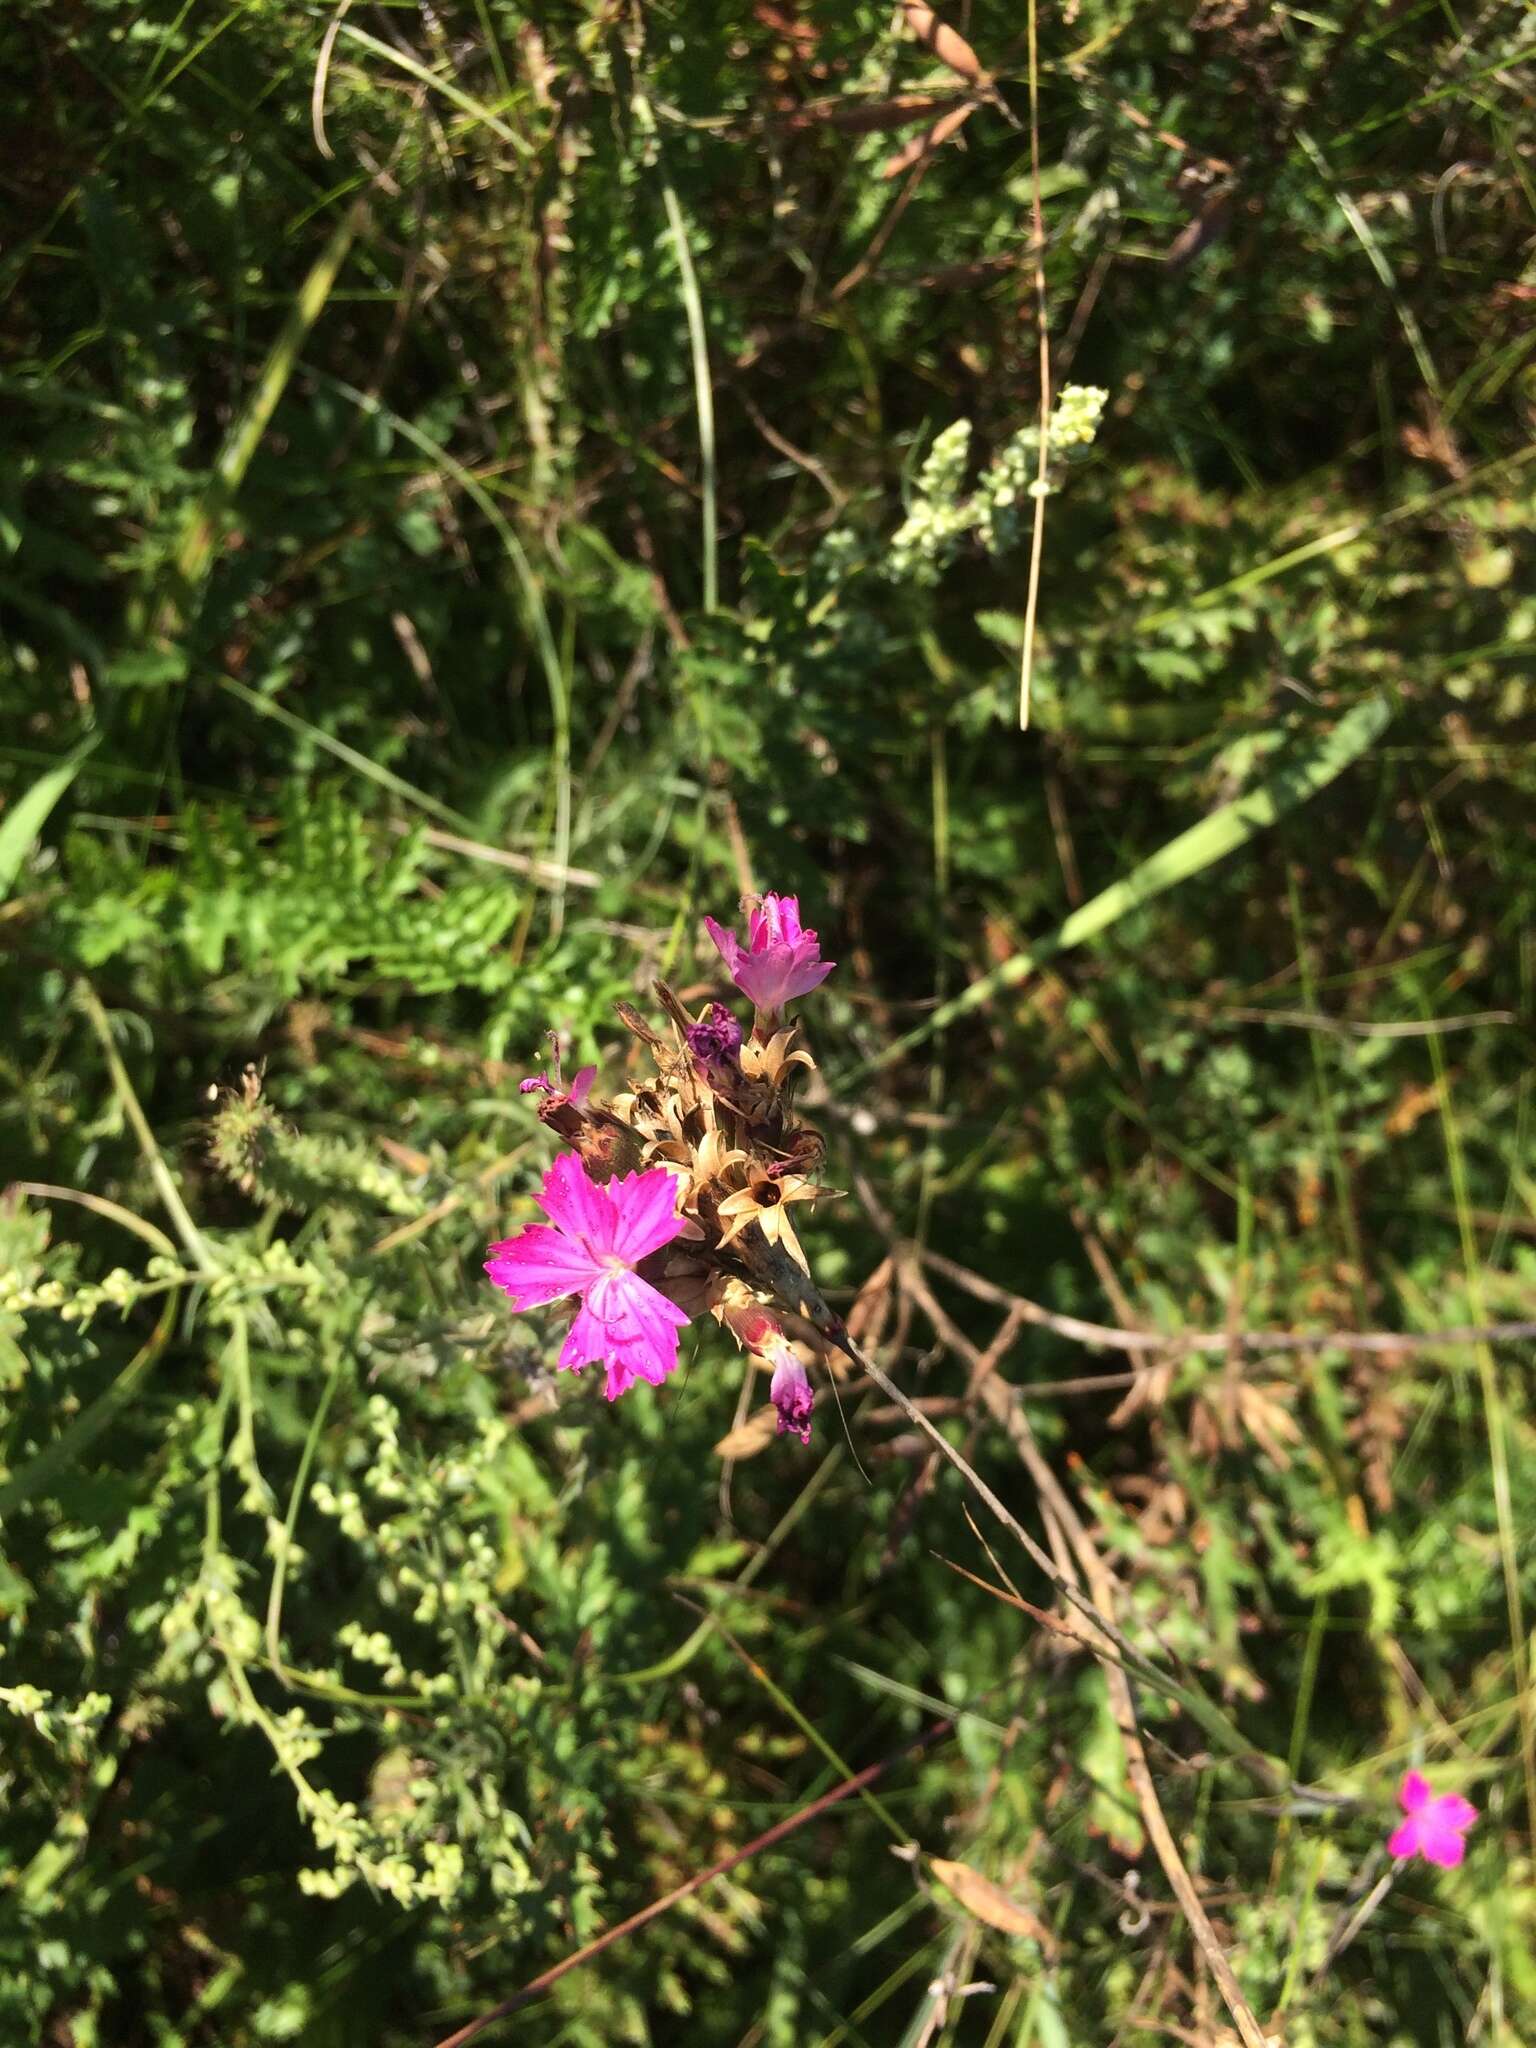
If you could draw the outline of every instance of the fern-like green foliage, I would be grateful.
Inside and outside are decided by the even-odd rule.
[[[190,973],[210,980],[232,971],[259,971],[278,995],[334,989],[362,978],[398,983],[421,995],[468,987],[489,992],[504,986],[511,970],[497,949],[519,911],[518,894],[503,880],[456,873],[440,886],[425,876],[427,850],[419,831],[394,832],[362,813],[340,786],[288,786],[270,827],[229,806],[192,807],[177,822],[183,852],[174,870],[75,835],[68,858],[73,900],[68,916],[81,962],[98,966],[170,936]]]

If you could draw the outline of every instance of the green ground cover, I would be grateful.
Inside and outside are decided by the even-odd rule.
[[[0,13],[0,1002],[0,2035],[53,2048],[425,2048],[870,1767],[880,1774],[572,1969],[486,2041],[955,2048],[1234,2041],[1248,2021],[1296,2048],[1536,2040],[1536,1583],[1533,698],[1536,381],[1534,18],[1524,6],[1336,0],[1305,8],[1063,0],[1024,8],[828,0],[300,5],[293,0],[12,0]],[[1058,1590],[908,1413],[862,1373],[821,1364],[810,1448],[760,1426],[767,1383],[706,1319],[660,1392],[556,1373],[560,1313],[512,1314],[482,1276],[486,1244],[528,1224],[553,1141],[522,1093],[552,1027],[618,1091],[658,975],[694,1006],[730,991],[700,922],[756,890],[794,892],[838,969],[802,1007],[833,1200],[796,1215],[817,1282],[881,1369],[1124,1633],[1140,1737]],[[1387,1856],[1406,1768],[1479,1808],[1460,1868]],[[1027,732],[1018,711],[1036,506],[1044,506]],[[1038,498],[1041,304],[1056,398]]]

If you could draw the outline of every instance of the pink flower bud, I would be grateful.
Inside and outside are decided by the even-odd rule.
[[[836,965],[820,958],[817,932],[801,927],[797,899],[768,893],[750,913],[748,943],[744,947],[733,931],[726,931],[708,916],[703,923],[738,987],[762,1012],[778,1013],[787,1001],[816,989]]]
[[[778,1434],[791,1433],[798,1435],[804,1444],[809,1445],[814,1396],[806,1369],[785,1344],[780,1344],[772,1354],[774,1369],[770,1385],[770,1396],[778,1412]]]

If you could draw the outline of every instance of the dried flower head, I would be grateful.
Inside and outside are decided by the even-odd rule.
[[[728,1067],[739,1059],[744,1035],[739,1021],[726,1005],[717,1002],[711,1004],[702,1018],[687,1028],[685,1036],[690,1051],[706,1066]]]
[[[770,1371],[781,1427],[808,1441],[813,1392],[804,1366],[789,1349],[781,1313],[796,1316],[835,1343],[843,1328],[815,1287],[790,1211],[829,1194],[815,1178],[825,1151],[822,1137],[795,1112],[794,1087],[814,1064],[792,1025],[745,1038],[738,1019],[718,1002],[694,1016],[664,983],[654,989],[670,1028],[659,1032],[629,1004],[618,1008],[650,1069],[606,1103],[594,1099],[589,1070],[564,1090],[557,1069],[523,1086],[540,1095],[539,1116],[573,1149],[552,1168],[541,1199],[552,1220],[494,1247],[486,1270],[519,1309],[576,1294],[582,1303],[559,1362],[574,1366],[599,1357],[607,1362],[610,1397],[642,1378],[658,1384],[676,1363],[678,1329],[695,1315],[709,1313]],[[763,1013],[820,983],[832,966],[820,960],[816,935],[801,928],[796,900],[769,895],[753,913],[749,949],[709,925],[722,954],[741,953],[736,979]]]

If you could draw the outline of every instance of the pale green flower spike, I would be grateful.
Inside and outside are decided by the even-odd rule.
[[[932,585],[956,553],[964,536],[972,531],[990,555],[999,555],[1016,544],[1020,534],[1019,507],[1026,498],[1048,495],[1056,486],[1051,476],[1042,484],[1038,477],[1039,428],[1033,425],[1020,429],[992,459],[970,498],[960,496],[972,433],[971,422],[959,419],[937,436],[919,471],[916,494],[906,519],[891,540],[884,571],[891,580]],[[1101,387],[1065,385],[1057,397],[1050,425],[1049,448],[1052,458],[1081,452],[1094,442],[1110,393]]]

